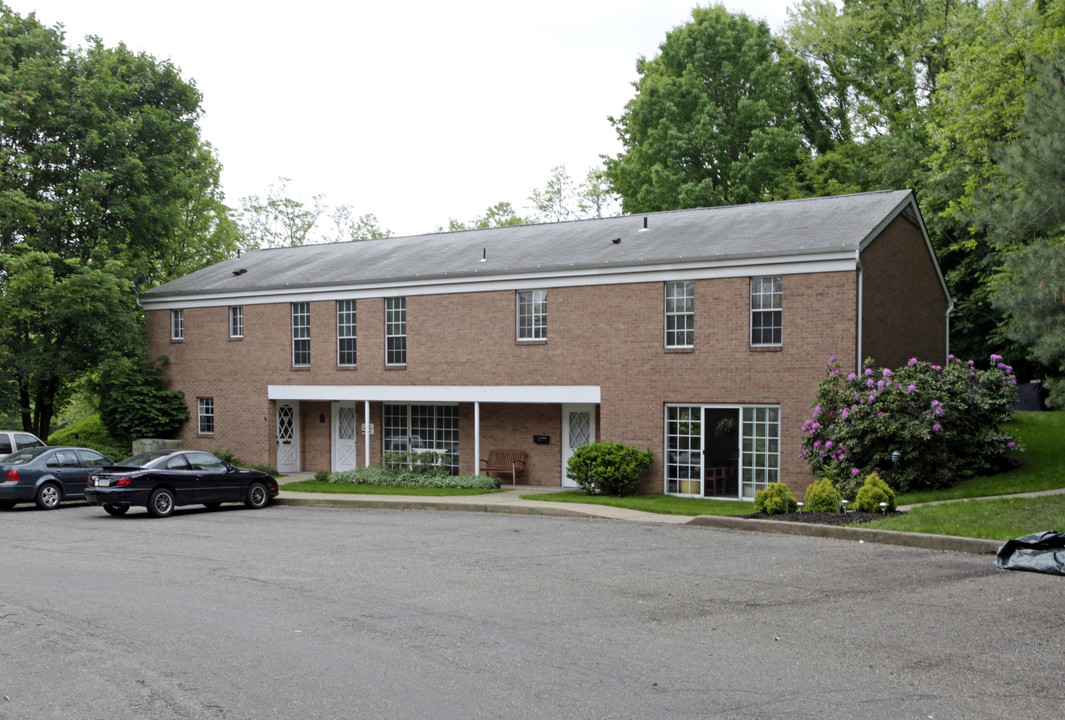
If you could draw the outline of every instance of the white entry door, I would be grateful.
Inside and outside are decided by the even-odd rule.
[[[299,423],[298,402],[279,402],[277,406],[277,469],[279,473],[291,473],[300,471],[299,454]]]
[[[332,470],[337,473],[356,468],[357,453],[356,405],[352,402],[333,402],[332,407]]]
[[[562,406],[562,433],[563,437],[562,454],[562,487],[577,487],[577,483],[567,476],[568,461],[577,448],[595,441],[595,405],[571,405],[567,404]]]

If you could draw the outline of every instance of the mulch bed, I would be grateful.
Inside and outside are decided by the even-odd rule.
[[[845,514],[805,512],[800,513],[772,514],[759,513],[742,516],[746,518],[768,520],[811,523],[829,525],[847,525],[855,523],[862,523],[894,516],[906,515],[905,513],[896,511],[889,513],[849,511]]]

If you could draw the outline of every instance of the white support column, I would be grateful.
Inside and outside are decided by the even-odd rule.
[[[474,455],[475,475],[479,476],[480,440],[480,402],[474,402]]]
[[[364,401],[364,467],[370,467],[370,436],[371,431],[370,416],[370,401]]]

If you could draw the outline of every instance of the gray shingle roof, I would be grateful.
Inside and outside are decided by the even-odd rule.
[[[141,293],[146,300],[203,294],[359,285],[439,278],[468,278],[535,273],[557,270],[606,268],[755,257],[787,256],[857,248],[888,219],[912,202],[911,191],[885,191],[850,195],[735,206],[683,210],[535,225],[528,225],[331,244],[257,250],[198,271]]]

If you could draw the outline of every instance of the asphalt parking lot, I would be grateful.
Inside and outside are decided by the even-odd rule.
[[[0,516],[0,719],[341,718],[1056,718],[1065,700],[1065,578],[996,570],[989,556],[702,527],[596,519],[414,510],[338,509],[274,506],[261,511],[182,509],[166,520],[151,520],[141,509],[116,519],[83,504],[48,512],[21,507]]]

